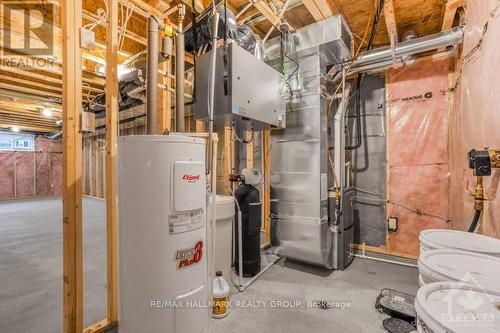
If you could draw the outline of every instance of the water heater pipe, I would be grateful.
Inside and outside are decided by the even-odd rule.
[[[149,135],[157,133],[157,93],[158,75],[157,77],[158,69],[158,50],[159,22],[153,15],[148,18],[147,55],[147,93],[146,110],[147,132]]]
[[[342,72],[342,97],[333,120],[334,132],[334,147],[345,147],[345,126],[347,110],[347,107],[351,89],[350,84],[346,84],[345,80],[346,76],[346,72],[345,68]],[[334,149],[334,171],[339,179],[339,183],[338,185],[341,191],[345,186],[345,149]],[[342,210],[342,200],[339,201],[339,210]]]
[[[178,32],[175,38],[176,53],[175,60],[176,80],[175,84],[176,100],[176,113],[175,117],[176,123],[176,132],[185,132],[185,121],[184,98],[184,91],[185,57],[185,49],[184,38],[183,23],[185,16],[185,4],[178,4]],[[210,147],[211,136],[208,143]]]
[[[207,101],[208,105],[209,124],[208,125],[209,141],[207,157],[208,157],[207,166],[211,167],[212,163],[212,152],[213,148],[211,143],[214,129],[214,119],[215,97],[215,84],[216,62],[216,56],[217,50],[216,46],[217,42],[217,36],[219,17],[219,12],[214,10],[213,35],[212,40],[213,50],[211,56],[210,63],[210,67],[209,74],[210,72],[209,87],[209,100]],[[207,169],[207,174],[211,173],[211,169]],[[210,185],[213,187],[213,184]]]

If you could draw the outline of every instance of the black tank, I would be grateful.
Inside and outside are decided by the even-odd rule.
[[[261,219],[261,204],[259,190],[253,186],[247,185],[243,183],[235,192],[235,197],[239,204],[242,214],[242,227],[243,231],[242,235],[243,269],[243,277],[252,277],[259,273],[261,260],[260,253],[260,241]],[[238,251],[238,212],[236,207],[234,223],[235,239],[236,246],[235,257],[235,269],[237,273],[239,272]]]

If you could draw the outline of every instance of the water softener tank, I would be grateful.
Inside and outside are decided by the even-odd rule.
[[[241,210],[242,216],[242,231],[243,273],[243,277],[251,277],[260,272],[260,265],[261,261],[260,252],[261,209],[261,204],[259,191],[256,187],[246,184],[244,181],[239,188],[235,192],[235,196]],[[239,273],[238,248],[238,213],[236,210],[235,219],[235,241],[236,245],[235,258],[235,271]]]
[[[118,153],[119,231],[120,299],[120,333],[209,333],[209,321],[210,315],[207,265],[206,220],[207,195],[205,169],[205,139],[174,134],[170,135],[128,136],[119,138]]]

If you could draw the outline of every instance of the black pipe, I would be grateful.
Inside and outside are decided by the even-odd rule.
[[[361,130],[362,132],[361,115],[361,98],[360,100],[361,90],[362,74],[357,77],[355,85],[356,86],[354,107],[356,111],[356,116],[355,114],[356,122],[356,131],[357,137],[356,144],[348,146],[344,149],[349,150],[355,150],[362,146],[362,135]]]
[[[359,74],[356,80],[355,87],[355,102],[354,106],[356,113],[356,122],[357,140],[355,145],[346,146],[345,150],[355,150],[361,147],[362,143],[361,126],[361,102],[360,98],[361,92],[361,85],[364,78],[364,74]],[[376,33],[378,23],[380,19],[381,15],[385,2],[385,0],[380,0],[377,7],[377,11],[374,16],[372,24],[370,36],[367,46],[367,51],[369,51],[373,48],[373,44]]]
[[[475,210],[475,212],[471,223],[468,229],[468,233],[469,232],[473,233],[475,230],[478,224],[481,213],[481,210]]]

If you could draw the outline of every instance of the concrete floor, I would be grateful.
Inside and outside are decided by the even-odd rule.
[[[242,293],[235,293],[231,296],[234,304],[239,300],[241,307],[250,304],[242,301],[257,300],[267,301],[267,308],[233,308],[225,319],[213,320],[213,332],[222,333],[238,332],[243,333],[265,332],[282,333],[300,333],[304,332],[325,333],[337,332],[348,333],[369,333],[386,332],[382,327],[382,321],[386,316],[380,314],[373,308],[380,289],[387,287],[415,294],[418,288],[418,274],[416,269],[364,259],[357,259],[344,271],[330,271],[282,260],[272,267],[258,280]],[[324,310],[317,308],[279,308],[277,300],[302,301],[321,301],[350,303],[350,308]]]
[[[62,333],[62,202],[61,198],[46,199],[6,201],[0,202],[0,332],[19,333]],[[106,269],[105,246],[105,205],[103,200],[98,199],[84,198],[83,206],[84,216],[84,321],[86,325],[97,322],[106,316]]]
[[[329,271],[288,261],[282,260],[272,267],[243,293],[233,292],[231,298],[233,306],[240,306],[231,309],[228,317],[213,321],[213,332],[222,333],[238,332],[242,333],[267,332],[279,333],[312,332],[372,333],[385,332],[380,325],[384,317],[374,309],[374,303],[380,289],[387,287],[415,294],[418,288],[418,278],[416,269],[362,259],[357,259],[346,271]],[[0,202],[0,332],[18,333],[58,333],[62,331],[62,252],[61,199],[42,199]],[[84,198],[84,233],[85,309],[84,320],[87,326],[105,317],[105,206],[103,200]],[[280,307],[277,301],[282,301],[282,306],[287,306],[283,301],[308,302],[321,301],[348,303],[351,307],[343,309],[293,308]],[[260,308],[255,301],[268,302]]]

